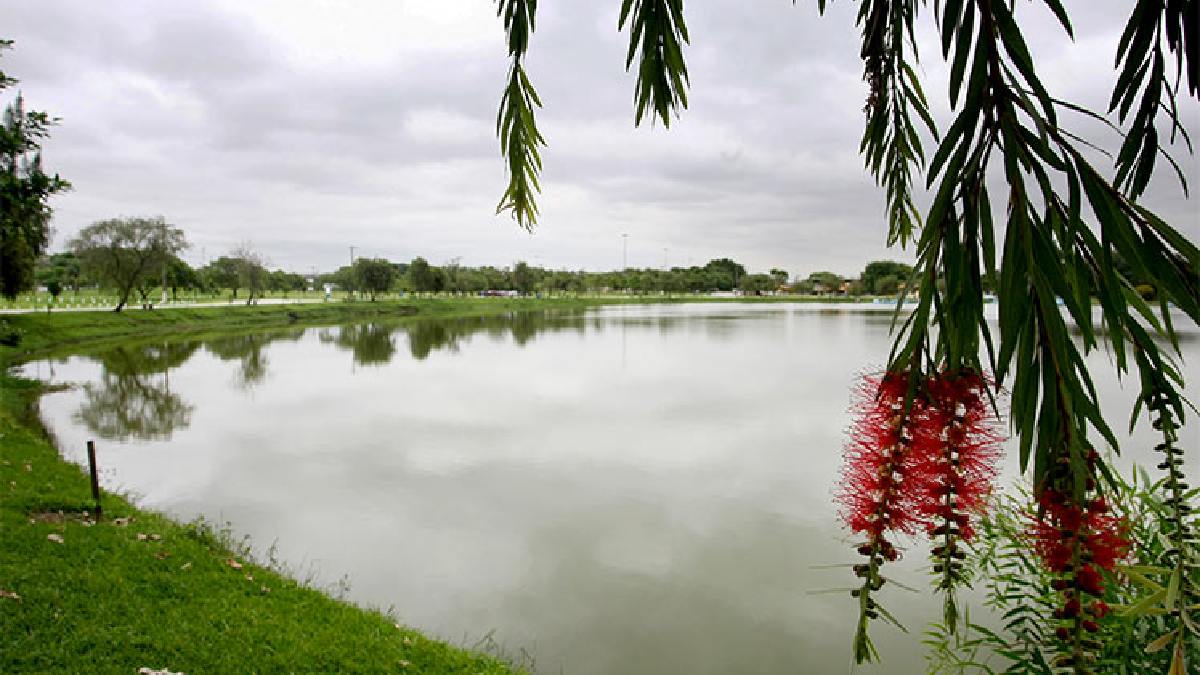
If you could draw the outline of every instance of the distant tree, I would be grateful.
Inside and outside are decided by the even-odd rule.
[[[493,290],[502,290],[510,288],[508,275],[504,271],[492,266],[485,266],[478,269],[485,279],[484,290],[490,289]]]
[[[488,280],[485,274],[481,270],[472,268],[461,268],[458,274],[460,290],[474,293],[488,289]]]
[[[522,294],[528,294],[532,292],[537,281],[537,276],[533,268],[523,261],[519,261],[513,266],[512,277],[512,282],[515,289]]]
[[[787,284],[790,277],[787,271],[777,268],[772,268],[769,273],[774,280],[777,287],[782,286]]]
[[[395,268],[389,261],[382,259],[358,258],[355,262],[353,267],[358,289],[369,295],[371,302],[376,299],[377,294],[387,292],[391,287],[395,278]]]
[[[232,298],[236,299],[240,284],[238,272],[239,264],[237,260],[228,256],[222,256],[203,267],[199,272],[202,285],[210,290],[230,289],[232,293]]]
[[[844,281],[842,277],[836,274],[825,271],[820,272],[815,272],[809,275],[808,281],[812,283],[814,292],[818,294],[839,292]]]
[[[161,276],[163,267],[173,256],[188,246],[182,230],[166,223],[165,219],[160,216],[149,218],[122,218],[100,221],[86,227],[70,243],[71,250],[78,258],[83,270],[101,282],[109,285],[117,291],[119,301],[113,311],[119,312],[125,307],[132,292],[148,281]]]
[[[739,289],[748,294],[755,295],[760,295],[766,292],[775,290],[777,286],[776,278],[771,275],[765,274],[753,274],[742,277],[739,283]]]
[[[815,283],[806,279],[795,282],[792,287],[794,293],[807,295],[814,293]]]
[[[409,282],[413,291],[420,292],[429,292],[437,290],[439,283],[435,271],[423,257],[416,257],[410,264],[408,271]]]
[[[897,290],[880,290],[879,282],[886,277],[895,277],[900,285],[906,282],[911,276],[913,268],[909,265],[900,262],[883,260],[869,263],[864,269],[860,276],[860,280],[867,292],[873,292],[879,294],[894,294]]]
[[[288,293],[292,291],[302,291],[307,287],[306,278],[299,274],[286,272],[281,268],[269,273],[267,280],[268,289],[273,292],[279,292],[286,298]]]
[[[875,280],[872,290],[876,295],[894,295],[898,293],[903,282],[897,275],[888,275]],[[865,281],[862,281],[863,285],[865,286]]]
[[[166,285],[170,290],[172,299],[177,299],[178,289],[191,289],[198,288],[201,284],[199,273],[178,256],[172,256],[166,267]]]
[[[33,286],[36,262],[43,254],[49,242],[51,209],[48,204],[49,197],[70,188],[69,183],[58,176],[46,174],[42,168],[40,144],[48,135],[48,129],[57,122],[44,113],[25,110],[23,98],[19,95],[6,108],[0,130],[0,294],[10,299]],[[17,80],[0,72],[0,92],[16,84]],[[0,40],[0,52],[11,47],[12,40]]]
[[[254,304],[262,294],[266,286],[267,274],[263,259],[260,253],[256,251],[250,243],[244,242],[230,253],[229,257],[236,261],[236,265],[238,284],[248,290],[247,305]]]
[[[77,292],[81,283],[82,273],[78,257],[72,252],[61,252],[42,258],[38,263],[35,276],[38,284],[48,286],[56,282],[64,289],[70,289]]]
[[[740,280],[748,274],[743,266],[728,258],[713,259],[705,265],[704,270],[708,273],[709,279],[708,285],[710,289],[728,291],[738,286]]]

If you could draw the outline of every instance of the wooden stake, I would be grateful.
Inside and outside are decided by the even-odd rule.
[[[96,505],[95,512],[95,518],[96,522],[100,522],[102,515],[101,494],[98,479],[98,473],[95,450],[95,445],[93,440],[88,440],[87,445],[91,490]]]

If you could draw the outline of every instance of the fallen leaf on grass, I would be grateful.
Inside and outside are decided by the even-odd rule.
[[[111,525],[118,527],[126,527],[132,521],[132,517],[119,517],[111,520]]]
[[[254,581],[254,578],[252,574],[246,574],[245,577],[247,581]]]
[[[260,588],[260,592],[264,594],[266,594],[270,593],[271,589],[269,587],[265,586],[261,586]]]
[[[141,532],[137,533],[136,537],[138,541],[147,541],[149,536]]]
[[[186,675],[182,672],[173,672],[165,668],[160,670],[144,667],[137,671],[138,675]]]
[[[23,467],[26,472],[32,472],[32,464],[29,462],[25,462],[27,463],[24,463]]]
[[[161,560],[163,560],[171,556],[171,551],[162,550],[155,553],[155,557]]]
[[[413,640],[409,637],[405,636],[402,640],[402,644],[405,646],[411,646],[414,644]]]
[[[399,661],[399,666],[402,668],[406,668],[410,666],[412,664],[408,661],[403,659]]]
[[[59,544],[64,544],[64,539],[62,535],[54,533],[47,535],[48,541]]]
[[[231,559],[227,559],[226,564],[230,567],[235,570],[239,570],[243,568],[243,565],[234,559],[230,558]]]
[[[187,570],[191,568],[193,563],[189,561],[181,566],[179,570]]]
[[[0,589],[0,598],[11,599],[17,601],[21,601],[21,596],[15,592]]]
[[[149,536],[149,540],[152,541],[160,541],[162,540],[162,536],[158,534],[150,534]]]

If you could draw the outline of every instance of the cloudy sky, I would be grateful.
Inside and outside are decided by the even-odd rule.
[[[619,0],[543,0],[527,67],[546,104],[538,119],[547,138],[540,227],[530,236],[493,210],[507,181],[492,129],[507,65],[502,29],[490,0],[192,0],[188,2],[25,0],[0,6],[0,26],[17,47],[3,58],[3,70],[19,78],[29,106],[62,118],[45,150],[47,165],[73,182],[75,190],[54,200],[57,249],[86,224],[108,217],[160,214],[185,230],[193,246],[186,257],[197,263],[249,241],[274,265],[297,271],[332,268],[357,255],[503,265],[522,259],[553,268],[609,269],[620,266],[624,232],[632,266],[682,265],[730,255],[756,271],[778,266],[800,275],[821,269],[853,274],[871,259],[911,257],[885,248],[882,195],[863,170],[857,152],[863,97],[853,3],[843,0],[819,18],[813,1],[704,0],[689,2],[691,107],[671,129],[633,125],[632,76],[624,72],[625,37],[616,31]],[[1040,3],[1019,3],[1019,13],[1046,83],[1059,96],[1102,109],[1111,86],[1115,43],[1133,0],[1074,0],[1066,3],[1076,22],[1077,40],[1069,42]],[[1200,229],[1196,209],[1163,172],[1146,202],[1194,238]],[[923,75],[945,121],[945,69],[930,38],[931,14],[926,23]],[[1075,118],[1071,126],[1111,148],[1113,138]],[[1200,106],[1188,101],[1184,111],[1192,131],[1200,134]],[[1192,183],[1200,184],[1197,160],[1183,161]]]

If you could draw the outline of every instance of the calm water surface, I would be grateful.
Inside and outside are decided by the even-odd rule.
[[[819,567],[853,560],[849,539],[837,526],[830,495],[839,467],[850,387],[857,373],[880,365],[889,345],[890,312],[842,305],[718,305],[613,307],[580,314],[531,314],[389,326],[365,324],[183,342],[145,344],[24,366],[27,374],[79,386],[43,398],[41,413],[71,459],[83,461],[85,440],[97,438],[106,486],[135,494],[142,504],[187,520],[201,515],[251,537],[260,554],[273,543],[280,561],[325,585],[347,579],[353,601],[393,610],[404,622],[468,647],[488,636],[512,655],[530,654],[542,673],[846,673],[854,608],[846,594],[821,592],[852,585],[849,570]],[[888,672],[921,672],[920,628],[938,612],[935,599],[896,590],[888,605],[915,633],[906,637],[881,624],[874,633]],[[1106,408],[1115,429],[1124,429],[1133,394],[1122,391],[1102,352],[1091,357]],[[1153,438],[1143,429],[1128,442],[1120,466],[1149,459]],[[928,587],[920,548],[898,566],[901,580]],[[1195,331],[1183,336],[1190,366],[1199,358]]]

